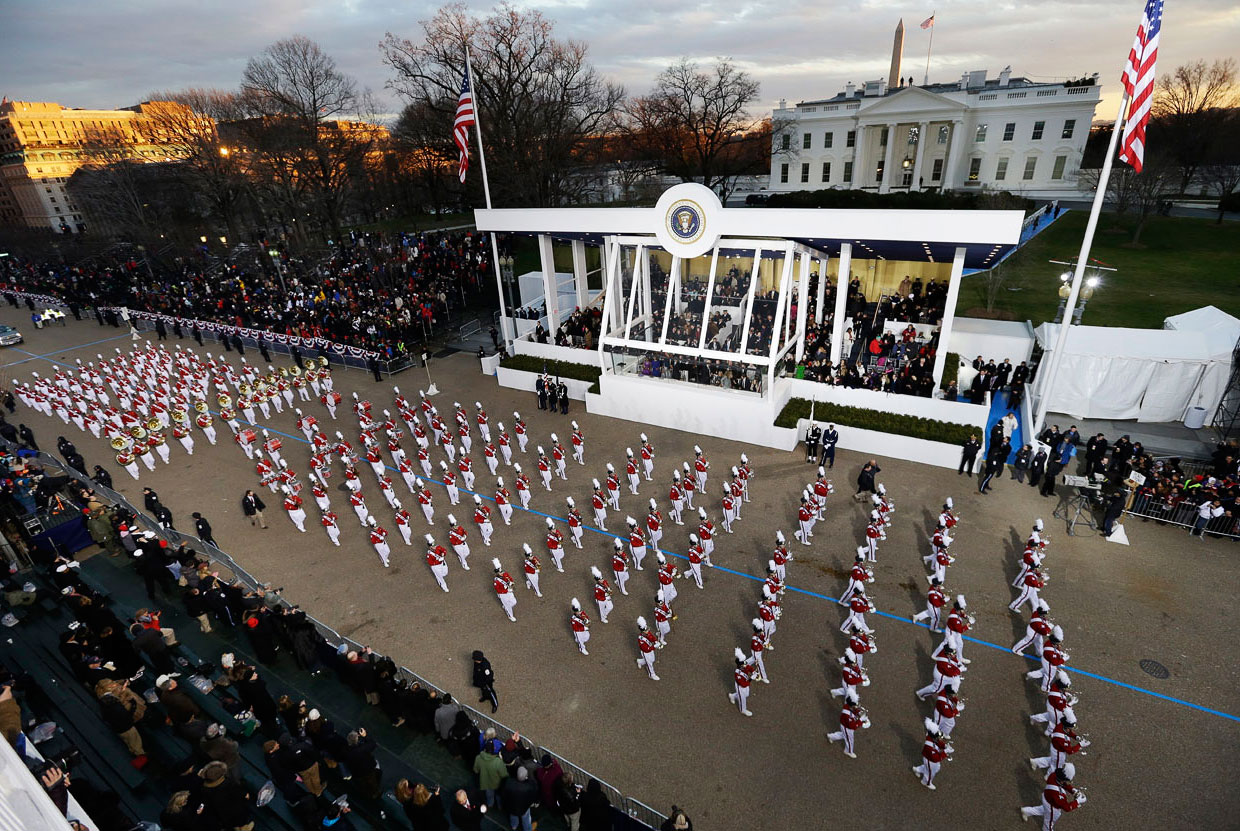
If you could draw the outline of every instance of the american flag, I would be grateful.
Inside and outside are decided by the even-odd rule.
[[[920,24],[920,28],[924,29],[928,29],[934,27],[935,18],[935,14],[933,14],[925,20]]]
[[[459,159],[458,174],[460,181],[464,184],[469,164],[469,129],[475,125],[474,105],[468,70],[464,74],[453,127],[453,139],[459,151]]]
[[[1155,78],[1155,68],[1163,7],[1163,0],[1147,0],[1142,21],[1138,29],[1122,78],[1122,84],[1129,97],[1128,118],[1124,125],[1119,156],[1121,160],[1129,164],[1137,173],[1142,170],[1145,147],[1145,130],[1150,117]]]

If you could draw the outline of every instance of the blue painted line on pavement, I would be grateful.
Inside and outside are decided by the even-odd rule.
[[[131,337],[130,333],[126,333],[84,344],[72,346],[42,354],[35,354],[23,349],[12,347],[13,351],[29,356],[25,359],[4,365],[5,367],[19,365],[37,359],[46,361],[55,365],[66,367],[75,367],[73,365],[50,359],[47,356],[61,353],[76,349],[82,349],[119,339]]]

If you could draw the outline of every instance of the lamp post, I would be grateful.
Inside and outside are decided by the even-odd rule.
[[[1091,275],[1083,281],[1080,291],[1080,298],[1083,302],[1074,309],[1072,324],[1079,326],[1085,303],[1094,295],[1101,283],[1100,272],[1107,272],[1116,273],[1118,269],[1098,264],[1091,263],[1087,266]],[[1076,267],[1076,261],[1068,261],[1050,260],[1049,263],[1070,267],[1059,276],[1061,284],[1058,293],[1060,300],[1055,319],[1055,323],[1068,322],[1063,320],[1067,300],[1071,292],[1071,285]]]
[[[1071,292],[1071,285],[1072,273],[1066,272],[1060,275],[1060,280],[1061,284],[1058,290],[1059,303],[1055,318],[1055,323],[1060,323],[1063,317],[1067,300]]]
[[[507,290],[508,300],[508,311],[510,316],[515,316],[515,305],[513,295],[513,285],[515,263],[514,258],[510,255],[506,254],[499,258],[499,262],[505,285]]]
[[[1073,325],[1080,325],[1083,312],[1088,301],[1094,294],[1100,283],[1100,278],[1095,275],[1087,278],[1084,283],[1080,291],[1081,303],[1076,309],[1073,316]]]
[[[272,258],[275,265],[280,282],[282,295],[287,293],[284,277],[284,272],[282,262],[280,257],[280,253],[276,248],[271,248],[268,253]]]

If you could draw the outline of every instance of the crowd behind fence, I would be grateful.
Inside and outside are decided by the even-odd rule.
[[[1125,513],[1148,521],[1194,529],[1200,517],[1199,502],[1156,494],[1143,493],[1130,487]],[[1231,539],[1240,539],[1240,515],[1230,515],[1225,511],[1221,516],[1208,518],[1200,534],[1224,537]],[[1176,456],[1177,467],[1184,473],[1186,480],[1198,477],[1210,477],[1213,473],[1213,465],[1205,460],[1184,459]],[[1155,457],[1155,461],[1161,461],[1164,457]]]
[[[38,451],[34,456],[41,466],[55,469],[115,506],[121,506],[135,517],[142,531],[148,531],[176,546],[183,542],[192,550],[214,565],[226,567],[237,581],[251,590],[268,589],[268,584],[260,582],[221,549],[194,536],[164,528],[134,505],[123,495],[86,477],[46,452]],[[597,781],[615,809],[637,822],[657,829],[668,817],[638,800],[625,796],[619,789],[533,740],[526,732],[520,732],[520,739],[534,749],[535,759],[545,754],[551,756],[576,783],[583,787],[592,779]],[[454,697],[461,709],[466,711],[481,733],[492,727],[498,739],[506,741],[518,732]],[[326,642],[336,649],[345,644],[348,650],[363,651],[365,645],[345,636],[311,615],[306,616]],[[442,695],[449,692],[404,666],[397,666],[401,677]],[[0,444],[14,452],[18,448],[0,438]],[[286,598],[278,595],[278,602],[285,607],[291,605]]]

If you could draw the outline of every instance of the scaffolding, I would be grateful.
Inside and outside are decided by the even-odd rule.
[[[1236,435],[1240,424],[1240,339],[1233,348],[1231,370],[1228,382],[1212,422],[1212,426],[1218,435],[1219,441],[1224,442]]]

